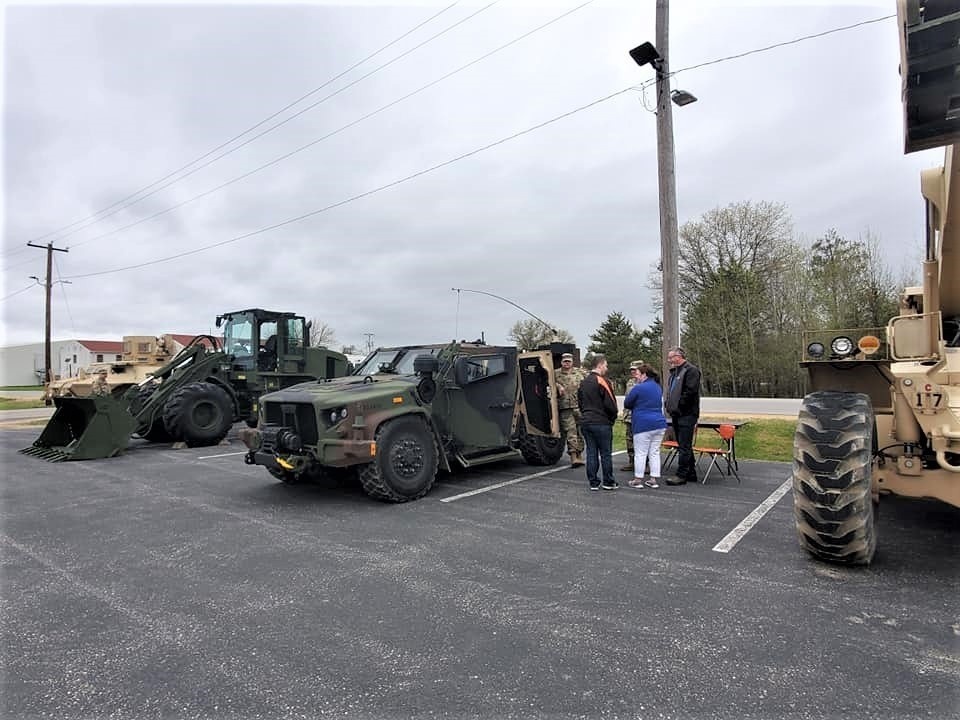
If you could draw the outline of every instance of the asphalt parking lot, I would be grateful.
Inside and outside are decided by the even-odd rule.
[[[427,498],[401,506],[374,502],[353,486],[334,483],[286,487],[259,468],[243,465],[239,446],[180,450],[140,444],[116,459],[52,464],[16,453],[38,435],[36,429],[2,431],[2,698],[4,718],[311,718],[320,717],[947,718],[960,716],[960,512],[938,503],[890,500],[882,504],[880,549],[872,567],[851,569],[820,565],[802,554],[794,535],[789,494],[781,495],[789,465],[741,461],[742,481],[712,477],[708,485],[588,493],[583,472],[562,468],[544,474],[517,461],[445,476]]]

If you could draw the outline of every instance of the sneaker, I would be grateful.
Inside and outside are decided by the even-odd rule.
[[[600,487],[604,490],[617,490],[620,486],[618,482],[614,482],[611,484],[601,483]]]
[[[590,491],[598,491],[600,488],[600,486],[598,485],[590,485],[589,488]]]
[[[633,488],[642,489],[644,486],[643,481],[640,477],[629,480],[628,485]]]
[[[659,488],[659,484],[656,478],[650,478],[643,483],[646,487],[651,488]]]
[[[685,484],[687,482],[685,479],[678,477],[674,477],[668,479],[665,481],[667,485],[676,486]]]

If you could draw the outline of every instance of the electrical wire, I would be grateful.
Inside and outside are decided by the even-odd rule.
[[[36,282],[26,287],[0,298],[0,302],[4,301],[29,290],[36,286]]]
[[[110,236],[154,219],[197,200],[201,199],[287,159],[344,131],[432,87],[528,37],[546,28],[571,14],[593,3],[596,0],[588,0],[580,5],[525,33],[413,91],[378,108],[328,133],[266,163],[203,192],[148,216],[109,231],[73,244],[73,248]]]
[[[75,322],[70,307],[65,288],[65,285],[69,283],[69,281],[63,279],[62,275],[59,268],[59,263],[55,253],[53,253],[53,262],[58,284],[59,284],[69,319],[71,328],[72,328],[75,335],[77,331]]]
[[[192,161],[173,171],[161,178],[135,192],[98,211],[87,217],[56,229],[34,239],[33,242],[38,242],[52,235],[65,231],[74,226],[95,218],[109,210],[135,197],[145,191],[183,171],[222,149],[278,116],[329,85],[386,50],[397,43],[429,23],[455,6],[461,1],[457,1],[446,7],[401,35],[343,71],[328,80],[321,85],[307,93],[250,127],[202,155]],[[276,128],[305,111],[304,110],[272,128],[266,132]],[[144,196],[118,209],[118,211],[143,199],[149,195]],[[58,240],[84,228],[77,228],[56,239]],[[444,33],[440,33],[424,42],[428,42]],[[218,159],[230,153],[225,153],[217,158]],[[308,109],[315,107],[317,103],[309,107]],[[230,151],[231,152],[243,146],[242,145]],[[469,17],[472,17],[478,13],[475,13]],[[369,77],[371,73],[363,77]],[[261,133],[258,137],[267,133]],[[97,221],[104,218],[100,217]],[[110,215],[104,215],[105,218]],[[355,81],[353,84],[360,81]]]
[[[633,91],[634,87],[628,87],[610,94],[521,131],[404,177],[323,207],[263,228],[177,254],[115,269],[69,276],[65,279],[76,279],[101,276],[136,269],[193,255],[215,248],[224,246],[292,224],[378,193],[453,164],[535,131],[628,92]]]

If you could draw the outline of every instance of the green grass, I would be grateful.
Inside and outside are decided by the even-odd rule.
[[[793,438],[797,421],[785,419],[750,419],[736,431],[736,448],[738,460],[756,460],[789,462],[792,458]],[[719,447],[719,435],[711,429],[705,429],[700,431],[696,444],[705,447]],[[614,450],[625,450],[625,423],[618,421],[614,428]]]
[[[0,410],[13,410],[39,408],[45,407],[43,399],[13,399],[0,397]]]
[[[0,386],[0,391],[6,390],[10,390],[35,391],[42,392],[45,386],[39,385],[28,385],[26,386]]]

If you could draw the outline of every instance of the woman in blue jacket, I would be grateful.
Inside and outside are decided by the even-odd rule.
[[[660,450],[667,424],[663,411],[663,397],[659,375],[651,365],[644,363],[639,366],[638,382],[630,389],[624,400],[624,407],[631,411],[631,429],[634,440],[634,477],[628,484],[635,488],[658,488],[661,469],[661,454]],[[643,472],[649,460],[650,478],[644,482]]]

